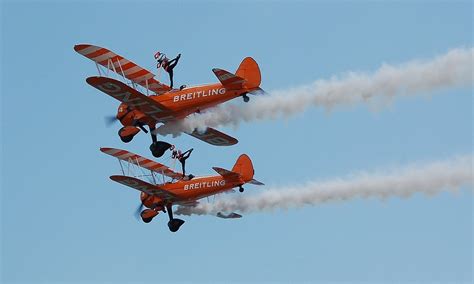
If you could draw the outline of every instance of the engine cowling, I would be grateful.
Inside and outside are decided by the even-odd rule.
[[[142,203],[145,207],[150,208],[152,207],[153,203],[153,196],[148,195],[147,193],[141,192],[140,197]]]
[[[148,208],[152,208],[156,210],[157,211],[163,211],[164,208],[162,204],[161,203],[162,200],[156,197],[143,192],[141,192],[140,197],[141,201],[144,206]]]
[[[142,219],[151,219],[157,215],[159,214],[159,212],[152,209],[146,209],[142,211],[140,215],[141,215]]]

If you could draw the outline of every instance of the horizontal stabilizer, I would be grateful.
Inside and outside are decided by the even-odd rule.
[[[226,87],[226,89],[241,89],[246,81],[245,79],[235,75],[227,71],[222,69],[214,68],[212,70],[222,84],[222,85]]]
[[[259,87],[252,89],[248,94],[259,96],[260,95],[268,95],[268,93],[266,91]]]
[[[249,183],[255,185],[263,185],[265,184],[255,179],[253,179],[248,182]]]
[[[239,178],[241,174],[231,171],[221,168],[217,167],[213,167],[214,170],[219,174],[225,178]]]
[[[217,217],[225,219],[231,219],[242,218],[242,215],[238,214],[234,212],[228,213],[230,214],[225,214],[221,212],[218,212],[216,215]]]
[[[191,133],[187,133],[190,135],[196,138],[215,146],[229,146],[234,145],[238,143],[238,140],[233,137],[232,137],[213,128],[208,127],[205,132],[201,132],[197,130],[196,130]]]

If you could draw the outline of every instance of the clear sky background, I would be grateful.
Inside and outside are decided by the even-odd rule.
[[[150,224],[139,223],[132,215],[139,201],[137,192],[108,180],[108,176],[120,172],[117,161],[99,152],[101,146],[123,148],[149,157],[150,136],[141,134],[126,146],[117,137],[118,125],[106,129],[102,116],[115,114],[118,102],[86,84],[85,78],[97,74],[94,63],[73,51],[74,44],[90,43],[106,47],[153,71],[153,55],[158,49],[172,56],[182,52],[181,61],[175,69],[175,85],[191,85],[217,81],[210,69],[216,67],[234,71],[244,56],[253,56],[260,65],[263,77],[262,87],[268,91],[296,86],[349,71],[374,71],[383,63],[395,64],[414,59],[429,59],[452,48],[472,46],[472,2],[445,1],[353,2],[269,2],[171,2],[54,1],[50,2],[2,1],[1,61],[2,148],[1,167],[1,279],[3,283],[87,283],[256,282],[469,282],[473,280],[472,211],[473,198],[470,190],[462,190],[457,194],[445,193],[430,197],[418,195],[408,198],[353,200],[300,209],[246,215],[240,220],[225,220],[209,216],[185,217],[186,222],[177,234],[170,233],[166,225],[167,217],[161,214]],[[446,90],[418,97],[400,98],[376,113],[364,105],[335,109],[330,113],[314,107],[291,119],[242,124],[238,129],[222,129],[241,141],[235,146],[218,149],[186,135],[164,139],[184,149],[194,147],[187,169],[194,174],[210,174],[212,166],[230,168],[240,153],[249,153],[256,167],[256,177],[272,187],[343,176],[362,170],[374,170],[401,166],[412,162],[437,160],[472,152],[472,88]],[[263,189],[248,185],[246,195]]]

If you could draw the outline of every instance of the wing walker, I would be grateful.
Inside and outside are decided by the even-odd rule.
[[[171,60],[163,53],[157,52],[154,56],[157,61],[158,73],[161,68],[169,74],[170,86],[157,80],[155,74],[127,59],[105,48],[88,44],[78,44],[73,47],[76,52],[94,61],[99,74],[85,79],[89,85],[119,101],[117,113],[110,121],[119,121],[123,125],[117,133],[124,144],[130,142],[140,131],[151,134],[152,143],[149,148],[153,156],[157,158],[162,157],[168,149],[173,152],[172,157],[182,163],[182,173],[160,163],[124,150],[112,148],[99,148],[103,152],[118,159],[122,174],[110,176],[112,180],[140,191],[141,204],[136,213],[147,224],[161,212],[167,213],[169,218],[168,226],[171,232],[177,232],[184,221],[174,217],[172,206],[177,205],[185,209],[198,205],[200,199],[226,192],[233,192],[236,187],[242,193],[244,184],[264,185],[254,178],[254,170],[251,159],[245,154],[240,155],[231,171],[213,166],[218,175],[196,177],[191,174],[185,175],[185,161],[190,155],[193,149],[181,153],[175,146],[167,142],[157,140],[157,125],[179,122],[190,114],[197,113],[241,96],[245,103],[249,101],[249,94],[257,95],[265,92],[260,88],[261,78],[259,66],[251,57],[245,58],[234,73],[218,68],[211,69],[220,82],[188,87],[184,84],[177,89],[173,88],[173,71],[182,54]],[[203,132],[196,130],[187,134],[215,146],[228,146],[236,144],[238,140],[213,128],[208,128]],[[216,217],[230,219],[243,217],[237,213],[217,212]]]

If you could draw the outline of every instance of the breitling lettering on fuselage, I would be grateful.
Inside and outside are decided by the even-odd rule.
[[[184,186],[184,190],[191,190],[195,189],[208,188],[220,186],[224,186],[225,184],[225,180],[216,180],[212,181],[202,182],[197,182],[189,184],[187,184]]]
[[[223,95],[227,92],[225,88],[215,88],[217,89],[212,89],[201,91],[192,92],[180,95],[175,95],[173,98],[173,102],[177,102],[189,100],[193,100],[193,99],[205,97],[219,95]]]

